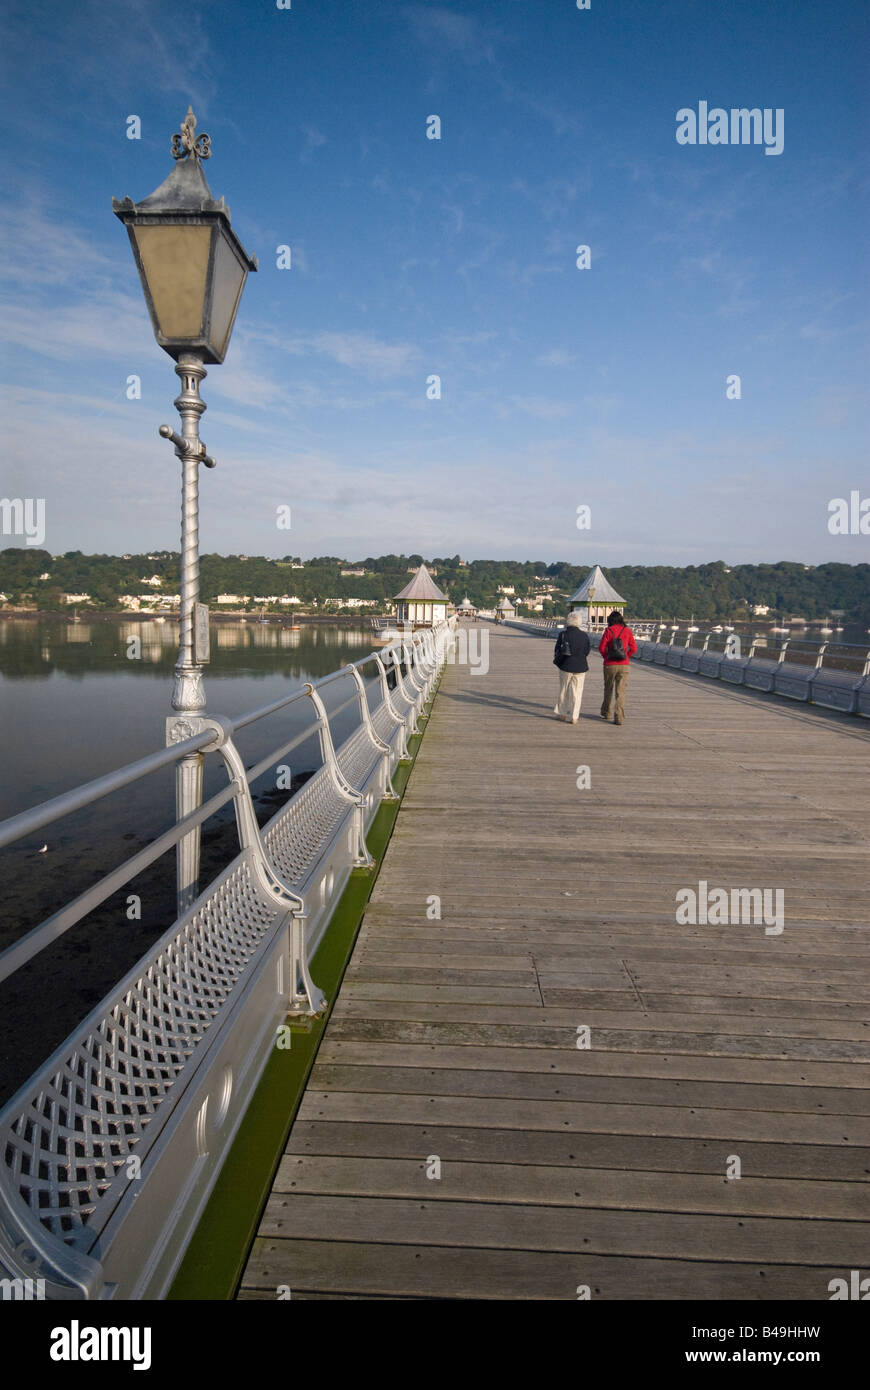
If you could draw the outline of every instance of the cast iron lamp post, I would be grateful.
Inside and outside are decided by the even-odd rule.
[[[167,745],[198,734],[206,705],[201,666],[209,660],[207,607],[199,603],[198,489],[200,464],[216,466],[199,437],[199,420],[206,407],[199,394],[199,383],[206,375],[204,363],[222,363],[226,354],[238,306],[248,272],[257,269],[257,259],[248,256],[233,230],[225,199],[213,199],[201,165],[211,154],[209,135],[196,135],[196,120],[191,106],[179,132],[172,136],[171,153],[176,163],[166,180],[142,202],[113,199],[113,210],[127,228],[157,342],[175,361],[182,388],[174,403],[181,420],[181,433],[163,424],[158,433],[172,442],[182,465],[181,593],[179,650],[171,702],[175,714],[167,720]],[[195,899],[199,872],[200,834],[198,826],[179,842],[177,872],[179,912]],[[176,811],[179,819],[202,804],[202,754],[194,753],[179,761],[176,772]]]

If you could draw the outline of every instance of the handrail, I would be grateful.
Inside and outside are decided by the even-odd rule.
[[[238,790],[231,781],[228,786],[181,819],[142,849],[96,881],[89,888],[0,953],[0,981],[6,979],[171,848],[193,828],[202,823],[236,796]],[[404,639],[398,640],[282,698],[234,720],[220,719],[229,737],[237,730],[308,698],[315,707],[316,719],[244,772],[248,786],[292,749],[319,733],[323,764],[329,766],[338,787],[351,800],[358,801],[358,794],[347,784],[338,767],[329,722],[361,698],[358,687],[335,710],[327,711],[318,693],[324,687],[373,660],[383,670],[381,658],[385,652],[392,657],[403,694],[401,668],[396,659],[400,651],[407,658],[408,651],[431,644],[424,632],[412,636],[410,648]],[[187,740],[168,746],[0,823],[0,849],[171,764],[193,752],[210,752],[218,750],[214,729],[208,729]],[[371,720],[367,705],[361,723]]]
[[[157,751],[18,814],[0,822],[0,850],[31,833],[41,829],[57,820],[178,761],[189,754],[207,750],[214,741],[213,733],[206,731]],[[233,733],[306,697],[308,688],[304,687],[285,697],[230,721]],[[352,665],[361,666],[402,644],[398,641],[383,648],[381,652],[373,652]],[[345,673],[343,668],[312,683],[314,688],[318,689]],[[313,733],[313,729],[306,731],[297,741],[302,741]]]
[[[0,981],[4,980],[68,930],[125,884],[157,860],[191,829],[202,823],[234,797],[237,789],[231,784],[186,815],[148,845],[101,878],[92,886],[33,929],[0,954]]]
[[[365,837],[384,798],[396,799],[390,772],[408,753],[407,740],[443,668],[456,623],[452,620],[368,656],[234,722],[221,716],[200,716],[196,735],[31,810],[0,827],[7,843],[195,751],[220,757],[228,784],[31,931],[0,957],[0,977],[10,975],[227,803],[234,802],[238,849],[209,884],[0,1110],[0,1277],[38,1279],[48,1299],[164,1298],[286,1020],[320,1014],[328,1006],[309,966],[354,868],[373,865]],[[322,762],[260,830],[250,785],[267,766],[316,732]],[[248,769],[233,739],[234,731],[301,701],[307,701],[305,726]],[[337,747],[331,723],[356,702],[359,719]],[[329,711],[322,694],[343,677],[353,692]],[[360,668],[372,662],[375,681],[364,680]],[[395,670],[396,692],[390,692],[386,663]]]
[[[68,814],[83,808],[97,800],[175,762],[182,757],[205,749],[213,740],[211,733],[202,733],[151,754],[40,804],[33,808],[0,822],[0,849]]]

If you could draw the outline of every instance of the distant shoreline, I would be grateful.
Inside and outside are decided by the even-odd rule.
[[[370,616],[391,616],[367,614],[365,618],[358,616],[336,615],[286,614],[273,613],[265,615],[265,622],[296,625],[311,624],[340,625],[354,625],[365,624]],[[80,620],[89,622],[121,619],[129,621],[148,621],[160,617],[170,621],[179,619],[177,613],[132,612],[124,610],[93,610],[81,608],[79,614]],[[20,609],[0,608],[0,619],[36,619],[45,617],[63,619],[72,617],[72,604],[69,609],[59,610]],[[210,622],[246,620],[260,622],[260,612],[256,611],[209,612]]]

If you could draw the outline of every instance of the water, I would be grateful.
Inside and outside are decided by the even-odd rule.
[[[0,621],[0,768],[0,818],[15,814],[163,747],[178,640],[178,623],[83,619],[79,623],[48,617]],[[0,1102],[15,1089],[162,935],[175,919],[175,853],[170,851],[0,986]],[[1,851],[0,949],[7,947],[173,824],[175,779],[169,767]],[[366,655],[375,645],[370,627],[262,625],[254,621],[213,623],[205,685],[209,712],[233,718],[282,698]],[[311,701],[302,698],[285,711],[240,732],[237,743],[248,767],[313,722]],[[291,786],[279,791],[273,769],[251,785],[261,826],[322,761],[315,731],[284,760],[291,767]],[[231,803],[203,827],[201,886],[210,881],[239,850]],[[205,760],[205,799],[227,785],[219,756]],[[346,677],[327,687],[324,698],[330,713],[349,697],[353,683]],[[339,744],[359,716],[352,706],[332,723]],[[141,640],[141,659],[129,659],[130,638]],[[141,917],[129,917],[130,894],[139,897]]]
[[[163,747],[178,643],[178,622],[83,620],[77,624],[54,617],[0,620],[0,749],[3,773],[0,788],[0,820]],[[216,622],[211,631],[211,663],[206,667],[205,684],[209,712],[233,717],[289,695],[302,686],[364,656],[373,646],[371,628],[309,625],[295,631],[280,624]],[[127,658],[128,642],[137,636],[141,641],[141,660]]]

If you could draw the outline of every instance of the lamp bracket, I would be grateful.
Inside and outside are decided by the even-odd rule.
[[[204,443],[200,440],[194,441],[186,439],[167,425],[160,425],[159,430],[159,435],[173,443],[179,458],[192,457],[196,458],[208,468],[216,468],[216,461],[206,453]]]

